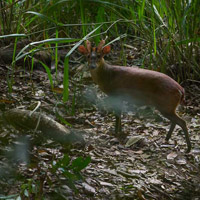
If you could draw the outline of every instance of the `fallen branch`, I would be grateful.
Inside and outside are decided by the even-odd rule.
[[[47,116],[43,114],[36,112],[35,112],[30,115],[31,111],[18,109],[12,109],[4,113],[4,117],[7,123],[11,124],[13,126],[17,129],[31,130],[35,130],[36,128],[43,133],[43,135],[54,140],[63,144],[70,144],[79,143],[83,145],[85,144],[85,142],[83,136],[79,133],[77,133],[81,131],[66,128],[66,127]]]

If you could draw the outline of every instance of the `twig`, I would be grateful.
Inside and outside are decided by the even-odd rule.
[[[150,185],[150,187],[151,187],[157,191],[158,192],[167,197],[171,200],[173,199],[169,196],[171,195],[169,195],[157,187],[153,185]],[[149,189],[150,189],[150,188],[149,187]]]

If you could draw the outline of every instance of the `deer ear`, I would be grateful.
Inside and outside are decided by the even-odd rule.
[[[82,45],[81,44],[78,48],[78,51],[82,54],[84,55],[88,53],[87,49]]]
[[[111,46],[109,45],[107,46],[105,46],[102,51],[104,55],[105,54],[108,54],[110,52],[111,48]]]

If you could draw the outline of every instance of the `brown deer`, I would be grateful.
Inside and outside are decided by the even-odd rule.
[[[168,133],[167,132],[166,141],[169,140],[176,125],[176,124],[180,126],[184,133],[187,145],[187,152],[191,151],[191,144],[186,123],[184,120],[179,117],[176,113],[176,109],[178,105],[184,101],[184,89],[174,80],[168,76],[162,73],[145,69],[123,66],[118,66],[107,64],[103,57],[110,52],[111,48],[109,45],[105,46],[105,40],[102,40],[97,47],[92,47],[91,42],[86,40],[86,47],[82,45],[78,49],[80,53],[86,56],[91,74],[94,82],[98,85],[101,90],[109,96],[118,98],[121,100],[125,100],[131,103],[138,103],[145,105],[149,105],[153,106],[160,111],[163,116],[170,120],[171,126]],[[116,125],[115,130],[117,134],[121,129],[121,112],[117,110],[116,115]]]

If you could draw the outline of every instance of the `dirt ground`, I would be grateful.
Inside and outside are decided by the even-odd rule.
[[[83,68],[79,62],[70,69],[70,94],[69,101],[63,105],[62,100],[62,91],[63,69],[58,70],[56,90],[52,91],[50,86],[48,77],[46,73],[41,71],[35,71],[31,74],[28,72],[20,69],[15,71],[13,75],[13,89],[12,94],[8,92],[11,78],[10,69],[6,66],[0,66],[0,113],[2,114],[12,108],[22,108],[28,110],[33,110],[38,101],[41,103],[39,110],[43,113],[61,123],[63,122],[57,117],[57,112],[61,116],[76,129],[80,130],[86,142],[85,147],[74,146],[68,153],[72,158],[80,156],[85,157],[89,155],[91,158],[91,163],[82,171],[83,181],[77,181],[75,185],[79,192],[76,194],[68,185],[63,177],[59,177],[61,182],[56,182],[57,179],[53,175],[49,173],[48,168],[52,160],[61,157],[66,150],[63,146],[50,140],[41,139],[37,134],[33,135],[33,131],[16,130],[1,120],[0,133],[0,162],[1,164],[0,195],[11,195],[19,193],[25,179],[40,180],[42,172],[48,174],[44,177],[51,179],[51,185],[47,181],[43,181],[43,194],[45,194],[45,199],[106,199],[134,199],[143,200],[147,199],[166,200],[170,199],[185,200],[196,200],[200,199],[200,123],[200,110],[199,105],[200,83],[190,81],[183,83],[186,93],[186,105],[178,110],[178,114],[186,120],[189,130],[193,149],[189,154],[185,153],[186,147],[185,139],[182,131],[178,126],[167,145],[164,140],[170,124],[156,111],[147,107],[138,108],[134,106],[126,112],[127,104],[124,105],[125,109],[122,119],[124,137],[121,140],[116,138],[114,132],[114,117],[112,112],[106,109],[100,109],[104,96],[93,83],[87,71]],[[20,142],[29,149],[28,160],[28,164],[20,163],[20,161],[13,158],[12,152],[17,149],[13,147]],[[31,142],[27,144],[24,140],[24,135],[30,136]],[[20,157],[24,156],[23,152],[20,152]],[[19,176],[24,177],[19,180]]]

